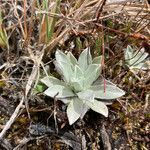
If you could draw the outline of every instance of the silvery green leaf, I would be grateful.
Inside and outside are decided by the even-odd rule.
[[[61,62],[55,61],[54,64],[57,70],[60,74],[62,77],[63,75],[63,78],[65,82],[69,82],[73,75],[73,71],[71,65],[70,64],[65,62]]]
[[[79,119],[83,112],[83,106],[84,106],[82,101],[77,98],[76,98],[72,100],[69,104],[67,108],[67,114],[69,122],[70,126],[71,125],[76,121],[77,121],[78,117]]]
[[[94,85],[90,87],[90,90],[94,90],[93,91],[95,95],[95,98],[104,99],[115,99],[120,97],[124,95],[125,93],[124,91],[119,88],[114,84],[109,81],[106,80],[99,83],[101,84],[98,85]]]
[[[86,103],[92,110],[101,114],[105,116],[106,117],[108,117],[108,109],[106,105],[102,102],[95,100],[93,103],[88,101]]]
[[[95,86],[95,85],[99,85],[103,83],[104,83],[104,78],[101,76],[97,78],[98,79],[94,81],[92,85]]]
[[[79,66],[75,65],[73,78],[76,79],[82,79],[84,77],[84,73],[83,72],[80,68]]]
[[[99,57],[96,57],[93,59],[92,64],[99,64],[100,65],[102,61],[102,56],[97,56]]]
[[[134,51],[133,51],[132,47],[128,45],[126,49],[124,50],[125,56],[125,60],[128,60],[126,61],[130,60],[133,56]]]
[[[144,48],[141,49],[141,50],[135,53],[135,58],[133,58],[134,60],[134,65],[136,65],[140,63],[145,60],[148,55],[148,53],[144,52]]]
[[[136,65],[132,65],[134,66],[131,65],[129,68],[134,70],[135,69],[143,69],[144,70],[148,68],[144,67],[144,63],[140,63]]]
[[[89,47],[88,49],[87,47],[80,55],[78,60],[79,66],[84,72],[88,67],[88,65],[92,63],[92,57],[90,51]]]
[[[82,80],[78,80],[80,79],[76,80],[73,81],[72,79],[70,83],[71,84],[70,87],[72,87],[75,92],[78,92],[82,90],[83,88]]]
[[[62,77],[63,77],[63,73],[62,68],[57,61],[55,61],[53,62],[56,70],[61,76]]]
[[[83,71],[78,67],[80,66],[75,65],[74,73],[70,80],[71,87],[73,87],[76,92],[81,91],[83,88],[83,83],[84,79],[83,81],[84,77]]]
[[[83,103],[82,114],[81,113],[80,118],[83,119],[83,117],[84,117],[86,113],[90,108],[88,105],[85,104],[87,103]]]
[[[70,80],[71,75],[72,77],[73,72],[71,64],[69,59],[66,54],[65,54],[59,50],[57,50],[55,54],[56,60],[54,63],[55,66],[59,74],[63,76],[64,81],[69,82]]]
[[[98,86],[104,84],[104,79],[101,75],[93,84],[93,86]],[[106,99],[102,100],[101,98],[101,102],[102,102],[106,105],[111,105],[112,104],[112,100],[111,99],[107,99],[107,102]],[[106,83],[112,85],[112,82],[106,81]],[[114,83],[113,85],[115,86]],[[95,98],[96,98],[96,97],[95,96]]]
[[[63,85],[64,87],[65,83],[56,78],[52,76],[47,76],[41,79],[42,84],[43,83],[48,87],[55,85]]]
[[[69,60],[66,54],[65,55],[62,51],[58,50],[57,50],[55,54],[56,60],[57,62],[61,62],[68,63],[69,65]]]
[[[72,90],[67,87],[60,85],[52,85],[54,86],[50,86],[47,90],[46,89],[44,93],[48,96],[53,97],[57,96],[55,97],[60,98],[74,97],[75,95],[72,91]]]
[[[58,99],[61,101],[65,104],[69,104],[71,102],[72,98],[73,97],[67,97],[69,98],[64,98]]]
[[[73,66],[78,65],[78,61],[77,60],[73,55],[71,52],[68,52],[67,56]]]
[[[69,104],[67,108],[67,115],[69,122],[70,126],[71,125],[79,119],[80,115],[80,113],[78,113],[78,110],[80,106],[77,108],[76,109],[77,105],[75,108],[73,101],[74,103],[73,99]]]
[[[81,99],[87,101],[94,102],[94,98],[95,96],[93,91],[91,90],[86,90],[84,91],[78,92],[77,94],[80,100]]]
[[[134,49],[132,49],[129,45],[126,50],[125,48],[125,59],[127,66],[131,69],[148,69],[145,67],[145,63],[144,61],[148,55],[149,54],[145,52],[144,48],[143,48],[139,51],[134,51]]]
[[[87,71],[86,69],[85,74],[84,87],[86,88],[87,86],[87,88],[99,77],[100,73],[100,65],[98,64],[91,64],[90,66],[89,64]]]
[[[99,100],[105,104],[106,105],[112,105],[113,101],[112,103],[112,100],[108,100],[108,98],[106,102],[106,100],[95,99],[98,100],[99,102]]]

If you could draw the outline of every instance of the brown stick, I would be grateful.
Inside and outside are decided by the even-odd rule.
[[[20,109],[23,108],[24,104],[23,106],[24,100],[24,99],[23,97],[19,104],[16,108],[14,112],[7,123],[6,124],[0,134],[0,139],[4,139],[3,138],[7,131],[11,126],[14,122],[16,118],[20,112]]]

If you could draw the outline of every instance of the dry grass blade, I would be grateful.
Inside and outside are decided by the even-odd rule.
[[[12,124],[13,124],[15,120],[18,116],[20,112],[21,109],[23,108],[24,98],[22,98],[19,104],[16,108],[14,112],[7,123],[6,124],[2,131],[0,133],[0,139],[3,139],[6,133],[10,128]]]
[[[47,43],[50,41],[51,41],[53,34],[55,26],[55,24],[57,20],[58,19],[54,16],[52,17],[48,16],[47,12],[46,14],[43,14],[42,17],[41,22],[41,26],[39,38],[39,42],[42,43],[42,42]],[[58,1],[52,1],[51,4],[51,9],[50,13],[53,14],[57,14],[60,6],[60,0],[56,0]],[[45,0],[44,0],[42,4],[43,10],[47,10],[45,11],[49,12],[49,2]]]
[[[8,39],[7,34],[5,29],[3,28],[2,21],[2,13],[0,9],[0,47],[7,47],[9,50]]]
[[[19,16],[18,11],[17,2],[13,2],[12,0],[12,4],[14,8],[14,14],[15,16],[18,20],[19,25],[24,39],[26,39],[26,35],[22,24],[21,19],[23,16],[21,17]]]
[[[25,103],[28,114],[29,119],[30,117],[28,102],[28,95],[30,91],[34,86],[33,84],[39,80],[39,69],[41,62],[42,64],[42,60],[44,53],[44,47],[43,50],[40,52],[38,53],[40,54],[34,55],[31,49],[29,48],[28,47],[28,51],[30,55],[30,56],[29,60],[30,58],[34,63],[33,68],[32,66],[32,71],[28,80],[27,85],[26,83],[25,94]]]

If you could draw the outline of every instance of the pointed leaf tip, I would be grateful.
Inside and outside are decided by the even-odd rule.
[[[106,117],[108,117],[108,109],[106,105],[102,102],[96,100],[95,99],[93,103],[92,103],[88,101],[86,103],[92,110],[105,116]]]
[[[92,57],[90,51],[89,47],[88,49],[87,47],[80,55],[78,60],[79,66],[84,72],[87,68],[88,66],[89,65],[92,63]]]
[[[78,104],[75,100],[72,100],[69,104],[67,108],[67,113],[69,124],[71,125],[77,121],[80,117],[82,108],[81,109],[82,104],[81,106],[79,102]]]

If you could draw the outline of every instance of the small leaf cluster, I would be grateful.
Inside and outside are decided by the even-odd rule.
[[[137,51],[135,51],[132,47],[128,45],[126,49],[125,48],[124,53],[126,65],[130,70],[140,70],[138,69],[147,70],[148,68],[148,67],[146,63],[146,58],[148,57],[148,53],[144,51],[146,50],[143,48]]]
[[[110,103],[110,99],[115,99],[125,94],[125,92],[109,81],[101,77],[100,78],[101,70],[101,62],[102,58],[101,56],[95,57],[93,60],[89,48],[86,48],[80,55],[78,59],[78,60],[75,58],[71,52],[69,52],[66,54],[59,50],[57,50],[55,54],[56,60],[54,64],[58,73],[62,76],[62,80],[60,80],[52,76],[47,76],[41,79],[41,82],[45,84],[48,88],[43,92],[48,96],[53,97],[57,96],[55,97],[59,100],[60,100],[67,105],[67,114],[69,122],[70,126],[71,125],[80,118],[82,119],[87,111],[90,109],[103,115],[107,117],[108,115],[108,109],[106,105]]]

